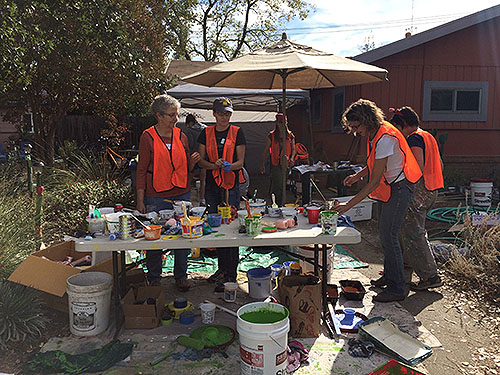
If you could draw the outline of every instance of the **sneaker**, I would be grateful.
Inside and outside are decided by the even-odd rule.
[[[191,286],[188,280],[186,279],[176,279],[175,282],[176,288],[181,292],[187,292],[190,288]]]
[[[224,279],[218,282],[215,287],[214,291],[215,293],[219,293],[224,292],[224,283],[227,282],[236,282],[236,280],[234,278],[233,280],[226,278],[224,278]]]
[[[400,301],[404,300],[406,296],[400,296],[394,295],[385,291],[383,291],[372,298],[373,301],[385,303],[387,302]]]
[[[210,276],[208,277],[207,281],[210,283],[215,283],[220,281],[224,279],[224,273],[220,270],[218,269],[217,271]]]
[[[379,288],[384,287],[388,284],[387,283],[384,275],[381,276],[381,277],[375,280],[371,280],[370,283],[372,285]]]
[[[443,285],[442,279],[437,275],[435,276],[430,278],[426,280],[421,280],[417,283],[419,284],[411,283],[410,285],[411,289],[415,291],[423,291],[425,290],[439,287]]]

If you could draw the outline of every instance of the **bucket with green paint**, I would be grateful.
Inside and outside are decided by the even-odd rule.
[[[288,333],[290,328],[289,317],[289,312],[287,308],[279,304],[268,302],[254,302],[242,306],[237,312],[237,331],[239,335],[240,343],[240,351],[241,373],[243,375],[259,374],[264,375],[284,374],[286,372],[287,358],[287,351]]]

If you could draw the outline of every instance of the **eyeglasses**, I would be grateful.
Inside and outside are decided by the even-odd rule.
[[[172,119],[173,119],[179,116],[178,112],[173,112],[175,113],[163,113],[163,115],[165,115],[171,118]]]
[[[222,112],[216,112],[218,116],[227,117],[232,115],[232,112],[226,111]]]

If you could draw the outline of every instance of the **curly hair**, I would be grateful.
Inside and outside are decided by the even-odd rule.
[[[179,101],[173,97],[167,94],[162,94],[164,95],[159,95],[155,97],[150,107],[151,111],[153,115],[157,114],[165,114],[165,111],[169,108],[175,108],[180,109],[181,106]]]
[[[352,121],[358,121],[366,127],[368,131],[378,130],[384,121],[384,112],[373,102],[366,99],[359,99],[350,105],[344,112],[342,116],[343,130],[351,134],[355,132],[348,123]]]
[[[394,114],[390,121],[393,125],[397,126],[401,126],[401,128],[410,127],[418,127],[420,124],[420,120],[418,114],[409,106],[405,106],[398,109],[393,110]]]

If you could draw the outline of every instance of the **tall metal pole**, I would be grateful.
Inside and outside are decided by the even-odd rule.
[[[286,141],[287,137],[286,126],[284,126],[282,133],[282,156],[281,160],[282,172],[282,206],[284,206],[286,202],[286,186],[287,168],[288,166],[286,152]],[[281,74],[282,78],[282,111],[284,119],[284,125],[288,125],[286,123],[287,119],[286,114],[286,81],[287,75],[286,70],[283,70]]]

